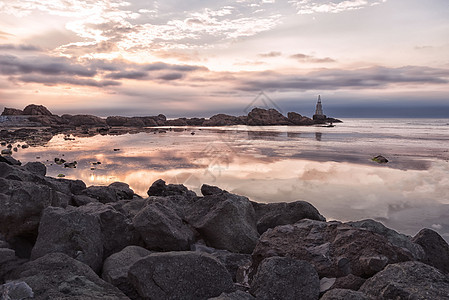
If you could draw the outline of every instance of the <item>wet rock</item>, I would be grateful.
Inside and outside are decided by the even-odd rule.
[[[24,115],[24,112],[22,110],[11,108],[6,108],[5,106],[4,110],[1,115],[3,116],[20,115]]]
[[[387,264],[395,263],[403,261],[412,260],[413,256],[407,251],[390,243],[385,237],[370,231],[353,227],[337,222],[323,222],[311,220],[302,220],[295,224],[280,226],[266,232],[261,236],[253,253],[253,269],[257,268],[258,264],[265,258],[273,256],[284,256],[308,261],[316,268],[320,277],[341,277],[351,274],[361,277],[370,277],[378,268],[378,264],[386,259]]]
[[[84,264],[62,253],[51,253],[32,261],[24,264],[13,272],[11,279],[27,283],[31,288],[36,299],[129,299],[119,290],[115,287],[99,278],[91,268]]]
[[[238,290],[237,291],[230,293],[223,293],[221,294],[217,297],[209,298],[209,300],[250,300],[257,299],[250,294],[249,293]]]
[[[251,253],[255,246],[259,237],[256,226],[256,219],[254,209],[248,198],[228,193],[211,195],[199,198],[192,204],[188,211],[187,220],[200,234],[205,240],[207,245],[214,248],[227,250],[238,253]]]
[[[134,226],[141,236],[144,241],[147,248],[152,250],[161,251],[176,251],[189,250],[191,245],[195,240],[195,234],[191,227],[184,222],[173,209],[159,202],[152,201],[140,211],[133,219]]]
[[[271,203],[267,204],[252,202],[254,208],[256,213],[258,232],[261,234],[270,228],[273,228],[279,225],[293,224],[302,219],[308,219],[321,221],[325,221],[325,219],[314,206],[307,202],[301,201],[297,201],[289,203],[282,202],[280,203]]]
[[[235,288],[230,275],[222,264],[208,254],[192,252],[168,252],[166,253],[154,253],[140,260],[133,265],[129,271],[129,279],[142,298],[151,299],[206,299],[218,296],[224,292],[234,292]]]
[[[144,248],[137,246],[128,246],[121,251],[110,256],[104,262],[102,274],[102,278],[106,281],[110,283],[118,288],[127,295],[133,299],[137,299],[138,297],[137,293],[134,288],[131,284],[128,279],[128,272],[132,265],[141,259],[151,254],[152,252]]]
[[[103,257],[103,248],[102,237],[99,219],[82,211],[77,208],[68,207],[67,209],[49,207],[44,210],[39,227],[39,233],[34,247],[31,254],[33,260],[46,255],[46,254],[58,252],[63,253],[88,265],[96,272],[100,271]]]
[[[295,112],[288,112],[287,117],[288,115],[288,119],[292,124],[300,126],[309,125],[313,125],[314,123],[315,122],[311,119],[307,117],[301,115]]]
[[[21,164],[21,162],[8,155],[5,156],[1,155],[0,158],[0,163],[4,162],[10,165],[15,165],[20,166]],[[3,153],[4,149],[3,151],[2,149],[2,155]]]
[[[9,300],[30,299],[34,298],[34,294],[31,288],[26,282],[20,281],[13,281],[4,284],[0,286],[0,295],[2,295],[2,299]]]
[[[320,299],[321,300],[343,300],[341,299],[348,300],[369,300],[372,298],[368,298],[364,293],[347,289],[332,289],[324,294]]]
[[[318,299],[320,287],[318,274],[314,268],[308,262],[282,257],[272,257],[266,259],[260,264],[256,274],[253,279],[250,289],[250,293],[254,295],[258,299]]]
[[[23,111],[23,114],[26,115],[41,115],[50,116],[54,115],[44,106],[42,105],[38,105],[32,104],[27,106],[26,106]]]
[[[373,158],[372,157],[372,161],[376,162],[380,164],[383,164],[388,162],[388,159],[381,155],[379,155],[377,156]]]
[[[248,114],[247,125],[254,126],[278,125],[292,125],[288,118],[282,115],[281,113],[274,109],[269,109],[267,110],[259,108],[255,108],[250,112]]]
[[[436,232],[430,229],[424,228],[417,234],[413,237],[412,241],[417,244],[421,246],[424,250],[425,254],[421,261],[436,268],[449,275],[449,246],[445,240]]]
[[[383,270],[367,280],[362,286],[359,291],[364,293],[368,296],[377,299],[441,299],[446,299],[449,294],[449,277],[434,267],[415,261],[401,263],[391,264]]]
[[[226,192],[228,191],[223,190],[216,186],[206,185],[208,184],[203,184],[201,187],[201,193],[205,196],[219,194]]]

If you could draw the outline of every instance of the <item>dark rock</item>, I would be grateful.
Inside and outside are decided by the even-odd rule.
[[[41,176],[45,176],[47,171],[47,169],[45,165],[39,162],[28,162],[23,166],[26,171],[27,169],[27,171],[35,174]]]
[[[99,202],[98,200],[85,195],[73,195],[71,199],[70,204],[73,206],[78,207],[89,204],[90,203],[94,203]]]
[[[39,115],[52,116],[52,114],[47,108],[42,105],[36,105],[32,104],[27,106],[26,106],[23,111],[23,114],[26,115]]]
[[[152,254],[140,260],[133,265],[129,271],[129,279],[138,292],[141,297],[147,299],[206,299],[218,296],[224,292],[234,292],[235,288],[230,275],[222,264],[208,254],[193,252],[168,252],[166,253],[158,253]]]
[[[189,118],[191,119],[186,119],[186,122],[188,126],[202,126],[205,121],[205,118]]]
[[[347,289],[332,289],[324,294],[320,299],[321,300],[369,300],[372,298],[368,298],[364,293],[360,292]]]
[[[15,251],[12,249],[4,248],[0,248],[0,284],[4,283],[13,271],[19,267],[23,264],[29,260],[25,259],[24,259],[17,257]],[[0,297],[2,300],[3,298]],[[0,294],[1,296],[1,291]]]
[[[7,155],[6,156],[0,155],[0,163],[2,162],[6,163],[10,165],[15,165],[20,166],[21,164],[21,162],[20,161],[15,159],[11,156]],[[3,151],[2,149],[2,153],[3,155]]]
[[[373,158],[372,157],[372,161],[376,162],[380,164],[387,163],[389,160],[383,156],[381,155],[379,155],[377,156]]]
[[[165,181],[161,179],[160,179],[156,181],[152,184],[152,185],[147,192],[148,196],[165,196],[180,195],[185,196],[189,198],[193,198],[197,196],[194,192],[188,190],[184,185],[180,184],[170,184],[166,185]]]
[[[31,288],[36,299],[129,299],[120,290],[108,283],[102,280],[86,265],[62,253],[51,253],[21,266],[13,272],[11,279],[26,282]]]
[[[128,246],[121,251],[110,256],[104,262],[102,274],[102,278],[106,281],[112,284],[118,288],[127,295],[133,299],[137,299],[138,297],[137,293],[134,288],[131,284],[128,279],[128,272],[132,265],[141,259],[153,253],[144,248],[136,246]]]
[[[149,127],[159,126],[158,125],[158,124],[154,118],[155,117],[143,117],[140,119],[144,122],[144,126]]]
[[[393,264],[389,265],[383,270],[367,280],[362,286],[359,291],[364,293],[368,296],[377,299],[396,299],[400,300],[413,299],[447,299],[449,294],[449,277],[434,267],[415,261]]]
[[[24,112],[22,110],[11,108],[6,108],[5,106],[3,113],[2,111],[2,116],[19,115],[24,115]]]
[[[116,116],[110,116],[106,118],[106,124],[110,126],[124,126],[124,125],[128,120],[129,119],[128,117]]]
[[[366,280],[362,278],[354,275],[353,274],[349,274],[349,275],[342,277],[337,278],[335,282],[332,287],[333,288],[348,289],[357,291],[362,285],[365,281]]]
[[[314,268],[308,262],[282,257],[270,257],[261,262],[251,284],[250,293],[258,299],[306,299],[318,299],[320,287],[318,274]]]
[[[325,219],[314,206],[307,202],[303,201],[297,201],[289,203],[282,202],[280,203],[271,203],[267,204],[252,202],[254,208],[256,213],[257,223],[257,227],[259,234],[261,234],[270,228],[273,228],[279,225],[293,224],[302,219],[308,219],[322,221],[326,221]]]
[[[237,291],[230,293],[223,293],[221,294],[217,297],[209,298],[209,300],[251,300],[256,299],[251,294],[238,290]]]
[[[259,235],[257,231],[255,213],[251,203],[248,198],[228,193],[211,195],[199,198],[190,206],[187,217],[187,221],[199,232],[206,242],[207,245],[218,249],[223,249],[238,253],[251,253],[256,245]]]
[[[425,255],[421,261],[436,268],[449,275],[449,246],[445,240],[436,232],[427,228],[423,228],[418,234],[413,237],[412,241],[420,246],[424,249]]]
[[[128,119],[123,125],[123,126],[130,127],[142,127],[146,126],[145,121],[138,117],[130,117],[132,118],[128,118]]]
[[[274,109],[269,109],[267,110],[259,108],[255,108],[248,114],[247,125],[254,126],[278,125],[291,125],[290,120],[281,114],[281,113]]]
[[[335,118],[327,117],[326,120],[327,123],[342,123],[344,122],[340,120]]]
[[[118,201],[119,200],[129,200],[133,199],[134,195],[135,195],[133,190],[130,188],[128,184],[120,182],[113,182],[115,183],[111,183],[108,187],[114,189],[116,193]]]
[[[245,124],[241,118],[229,115],[223,114],[219,114],[212,116],[209,120],[205,120],[202,125],[205,126],[221,126],[240,125],[245,125]]]
[[[414,259],[412,255],[407,251],[393,245],[383,236],[367,230],[356,228],[337,222],[331,222],[327,223],[313,220],[303,220],[293,225],[279,226],[266,232],[261,236],[253,253],[253,269],[257,268],[258,264],[265,258],[273,256],[284,256],[308,261],[316,268],[320,277],[341,277],[351,274],[361,277],[370,277],[379,269],[379,264],[385,263],[390,264]]]
[[[133,219],[134,226],[141,236],[144,241],[147,248],[152,250],[161,251],[176,251],[189,250],[191,245],[195,240],[195,233],[178,215],[175,210],[159,202],[152,201],[139,212]]]
[[[103,244],[103,259],[121,250],[129,245],[135,245],[139,243],[140,236],[133,226],[132,221],[123,214],[115,210],[112,206],[103,204],[98,202],[96,203],[90,203],[79,208],[78,210],[95,217],[100,221],[100,226]]]
[[[187,123],[185,118],[177,118],[179,119],[166,120],[165,122],[165,126],[187,126]]]
[[[220,194],[227,191],[225,191],[223,190],[218,187],[205,184],[204,183],[201,187],[201,193],[205,196],[211,195]]]
[[[30,286],[26,283],[22,281],[14,281],[6,283],[0,286],[0,295],[2,295],[1,299],[8,300],[30,299],[34,298],[34,294]]]
[[[76,126],[80,126],[84,125],[91,126],[97,126],[99,127],[107,125],[106,120],[103,119],[99,117],[91,115],[75,115],[70,118],[69,125]]]
[[[313,125],[314,123],[315,122],[311,119],[307,117],[301,115],[295,112],[288,112],[287,117],[288,115],[288,119],[292,124],[301,126],[306,125]]]
[[[147,201],[146,199],[136,198],[137,199],[129,200],[121,200],[113,203],[109,203],[109,205],[113,206],[117,211],[119,211],[131,219],[146,205]]]
[[[3,155],[7,155],[3,158],[2,158],[2,162],[5,162],[9,164],[15,164],[13,163],[9,163],[10,160],[6,160],[8,159],[8,155],[10,155],[12,155],[12,150],[8,149],[4,149],[0,151],[2,156],[0,157],[3,157]],[[17,160],[13,159],[10,161],[14,162]]]
[[[30,118],[27,119],[32,122],[35,122],[39,123],[44,126],[58,126],[64,124],[65,124],[65,120],[58,116],[54,115],[36,115],[28,117]]]
[[[32,251],[31,258],[34,259],[44,256],[49,253],[53,253],[58,252],[63,253],[88,265],[96,272],[100,271],[103,257],[103,251],[102,236],[98,217],[93,216],[79,210],[79,208],[70,208],[65,209],[59,208],[49,207],[44,210],[39,227],[39,234],[35,245]]]
[[[116,189],[104,186],[90,186],[83,191],[82,194],[91,198],[92,198],[96,199],[102,203],[106,203],[115,202],[119,200],[120,200],[117,195],[117,191]]]

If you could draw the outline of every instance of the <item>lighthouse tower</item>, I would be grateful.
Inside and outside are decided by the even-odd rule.
[[[321,98],[319,94],[318,99],[318,101],[317,101],[315,114],[313,116],[313,120],[316,121],[320,121],[325,122],[326,118],[326,115],[324,115],[322,107]]]

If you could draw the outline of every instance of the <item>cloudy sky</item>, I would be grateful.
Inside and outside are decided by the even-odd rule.
[[[43,104],[56,113],[90,113],[100,115],[148,115],[163,113],[169,116],[207,116],[220,112],[243,115],[249,105],[275,105],[283,112],[294,111],[311,116],[318,93],[322,95],[325,113],[336,117],[399,116],[430,116],[449,117],[449,2],[445,0],[230,0],[217,1],[187,0],[181,1],[121,0],[0,0],[0,107],[22,108],[30,103]],[[274,101],[252,102],[262,90]]]

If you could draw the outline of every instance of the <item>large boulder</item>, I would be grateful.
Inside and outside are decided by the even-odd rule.
[[[23,111],[23,114],[26,115],[41,115],[50,116],[54,115],[44,106],[42,105],[38,105],[32,104],[27,106],[26,106]]]
[[[254,209],[250,201],[245,197],[232,194],[227,192],[222,194],[210,195],[198,199],[190,206],[187,218],[187,220],[200,234],[205,240],[207,245],[214,248],[228,250],[232,252],[243,253],[251,253],[256,245],[259,235],[257,231],[255,214]]]
[[[438,269],[447,274],[449,274],[449,246],[445,240],[436,232],[430,229],[424,228],[419,233],[414,236],[412,241],[417,244],[421,246],[424,250],[425,254],[422,262],[430,265]]]
[[[16,109],[12,108],[6,108],[5,106],[4,110],[1,115],[3,116],[20,115],[24,115],[24,114],[23,110]]]
[[[308,262],[282,257],[271,257],[266,259],[260,264],[251,284],[250,291],[257,299],[277,299],[281,300],[298,299],[319,299],[320,284],[318,275],[315,269]]]
[[[241,118],[229,115],[223,114],[219,114],[212,116],[209,120],[205,120],[202,125],[205,126],[221,126],[240,125],[245,125],[245,124]]]
[[[308,261],[316,268],[320,277],[326,277],[330,278],[341,277],[351,274],[362,277],[369,277],[381,270],[388,264],[410,260],[414,257],[407,251],[392,244],[384,237],[368,230],[356,228],[337,222],[324,222],[312,220],[303,220],[293,225],[283,225],[267,231],[261,236],[253,253],[253,268],[255,269],[263,259],[273,256],[283,256]]]
[[[267,204],[252,202],[254,208],[256,213],[257,223],[257,229],[260,234],[271,228],[281,225],[293,224],[302,219],[308,219],[322,221],[326,221],[325,219],[314,206],[307,202],[303,201],[297,201],[289,203],[282,202],[280,203],[273,203]]]
[[[24,282],[32,289],[35,299],[107,299],[111,300],[116,299],[129,299],[119,290],[115,287],[99,278],[91,268],[84,264],[62,253],[51,253],[21,266],[14,271],[10,278],[15,281]]]
[[[141,297],[147,299],[206,299],[218,296],[224,292],[234,292],[235,288],[230,275],[222,264],[208,254],[193,252],[168,252],[166,253],[154,253],[140,260],[133,265],[129,271],[129,278]]]
[[[292,124],[287,117],[283,116],[281,113],[274,109],[267,109],[269,110],[259,108],[255,108],[250,112],[248,114],[247,125],[254,126],[277,125],[290,125]]]
[[[184,196],[188,198],[195,198],[196,194],[192,191],[188,190],[184,185],[180,184],[169,184],[167,185],[164,180],[160,179],[156,181],[152,184],[152,185],[147,192],[148,196],[159,196],[163,197],[168,196],[174,196],[179,195]]]
[[[120,200],[129,200],[133,199],[134,191],[130,189],[128,185],[124,183],[120,183],[116,182],[111,184],[108,186],[91,186],[82,191],[82,194],[91,198],[97,199],[100,202],[105,204],[106,203],[116,202]]]
[[[307,125],[314,125],[314,121],[311,119],[305,116],[303,116],[295,112],[288,112],[287,116],[289,121],[294,125],[302,126]]]
[[[127,295],[133,299],[137,299],[138,296],[134,288],[131,284],[128,279],[128,272],[132,265],[141,259],[151,254],[152,252],[144,248],[137,246],[128,246],[121,251],[110,256],[104,262],[102,273],[102,278],[106,281],[112,284],[118,288]]]
[[[195,234],[191,227],[184,222],[174,209],[157,201],[151,201],[148,205],[143,208],[133,219],[134,226],[141,236],[144,241],[147,248],[152,250],[161,251],[175,251],[190,250],[190,246],[195,240]]]
[[[366,281],[362,286],[359,291],[364,293],[368,296],[378,300],[387,299],[395,299],[399,300],[414,299],[447,299],[449,296],[449,277],[434,267],[415,261],[401,263],[388,265],[385,269]]]
[[[101,269],[103,257],[103,247],[100,223],[98,217],[90,215],[81,211],[77,208],[68,207],[67,209],[49,207],[44,210],[39,227],[39,232],[37,240],[31,254],[31,259],[36,259],[50,253],[60,252],[80,261],[91,267],[94,271],[99,272]]]
[[[332,289],[324,294],[320,299],[321,300],[371,300],[366,295],[361,292],[351,290],[347,289]]]
[[[26,259],[22,259],[17,257],[15,252],[13,249],[5,248],[0,248],[0,284],[4,283],[8,277],[9,277],[11,272],[29,260]],[[1,296],[1,291],[0,294]]]

